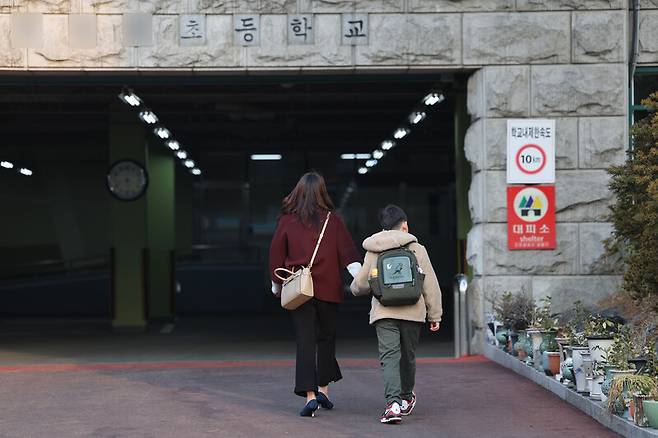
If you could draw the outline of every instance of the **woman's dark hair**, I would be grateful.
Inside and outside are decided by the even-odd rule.
[[[407,221],[407,216],[405,212],[399,207],[397,205],[389,204],[381,210],[380,215],[380,224],[383,230],[390,230],[398,228],[402,222]]]
[[[309,172],[302,176],[293,190],[283,199],[282,210],[282,214],[294,214],[307,226],[320,224],[320,214],[325,212],[332,211],[335,209],[327,190],[324,178],[319,174],[315,172]]]

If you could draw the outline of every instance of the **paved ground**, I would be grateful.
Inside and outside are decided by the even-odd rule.
[[[188,332],[168,337],[160,333],[116,336],[99,333],[76,337],[70,332],[23,330],[5,326],[0,341],[0,437],[68,438],[73,437],[286,437],[446,437],[450,438],[505,437],[612,437],[616,435],[539,386],[481,357],[456,360],[448,358],[426,357],[419,360],[417,385],[418,407],[400,426],[379,424],[378,417],[383,408],[383,391],[372,339],[350,339],[339,344],[344,379],[331,387],[334,411],[320,411],[315,418],[300,418],[297,414],[304,400],[292,394],[293,368],[291,340],[262,341],[258,343],[248,337],[237,343],[234,333],[206,339],[207,333],[195,336]],[[436,356],[428,353],[449,350],[449,345],[432,343],[427,341],[423,356]],[[228,336],[234,343],[221,343]]]

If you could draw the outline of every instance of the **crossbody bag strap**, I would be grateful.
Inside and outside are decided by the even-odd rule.
[[[318,250],[326,229],[330,216],[331,212],[327,212],[327,216],[322,229],[317,243],[308,267],[309,271],[310,270],[313,264]]]

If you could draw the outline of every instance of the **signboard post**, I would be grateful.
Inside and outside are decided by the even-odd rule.
[[[507,184],[542,184],[555,182],[555,121],[540,119],[512,119],[507,121]]]
[[[555,190],[553,186],[507,186],[508,237],[508,249],[513,250],[547,250],[556,248]]]

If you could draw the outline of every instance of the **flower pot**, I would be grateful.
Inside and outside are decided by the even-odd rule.
[[[643,403],[643,412],[647,419],[650,427],[658,429],[658,400],[643,400],[642,405]]]
[[[528,334],[530,334],[532,345],[532,350],[533,364],[535,368],[540,371],[544,370],[543,369],[542,364],[542,359],[541,355],[540,348],[542,341],[542,333],[538,330],[528,330]]]
[[[587,340],[590,351],[594,362],[600,362],[605,361],[608,351],[614,342],[613,338],[608,338],[588,337]]]
[[[648,427],[648,419],[644,413],[644,406],[643,401],[647,399],[646,395],[633,394],[630,405],[629,413],[631,416],[635,424],[640,427]]]
[[[558,345],[558,350],[560,354],[560,360],[561,364],[565,359],[566,361],[566,352],[565,348],[568,344],[569,341],[568,338],[555,338],[556,341]]]
[[[586,392],[586,376],[585,371],[583,368],[583,354],[588,355],[589,347],[573,347],[572,350],[573,370],[573,374],[575,379],[576,387],[577,392]]]
[[[584,393],[585,392],[588,396],[591,391],[592,384],[593,380],[593,362],[589,353],[581,353],[582,357],[582,368],[584,372],[586,381],[585,389]]]
[[[513,348],[516,354],[515,354],[520,360],[524,360],[527,356],[526,350],[526,346],[527,338],[525,330],[518,330],[518,341],[514,344]]]
[[[603,383],[604,379],[605,376],[600,376],[596,375],[598,376],[594,376],[591,384],[590,397],[595,400],[602,400],[602,391],[601,387]]]
[[[497,346],[502,349],[505,349],[508,339],[508,334],[506,330],[501,328],[502,329],[497,330],[495,335],[497,343]]]
[[[575,382],[575,378],[573,374],[573,359],[571,358],[567,358],[561,365],[561,373],[563,377],[563,378],[567,380],[573,384]]]
[[[512,354],[513,356],[517,356],[518,354],[514,347],[514,346],[517,342],[519,337],[519,333],[511,329],[508,333],[508,353]]]
[[[560,374],[560,352],[543,352],[543,365],[545,373],[549,376],[554,376]]]

